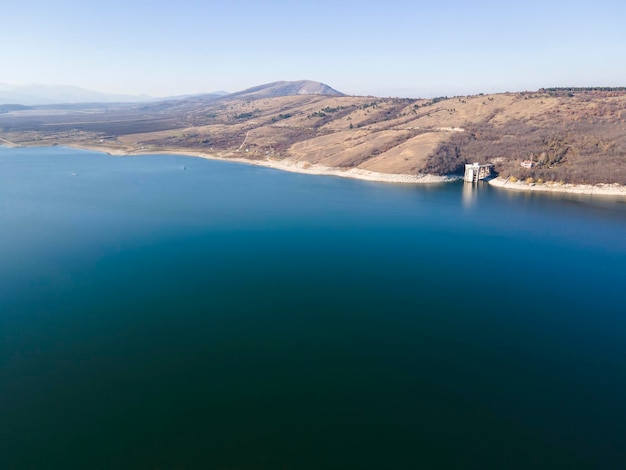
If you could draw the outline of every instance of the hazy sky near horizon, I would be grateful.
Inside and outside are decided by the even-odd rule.
[[[215,1],[181,0],[174,2],[119,0],[95,3],[78,0],[19,0],[3,6],[0,34],[0,83],[20,84],[33,83],[74,85],[107,92],[162,96],[223,90],[232,92],[271,81],[307,79],[320,81],[348,94],[416,97],[528,90],[551,86],[626,86],[626,1],[529,0],[522,2],[484,1],[337,1]]]

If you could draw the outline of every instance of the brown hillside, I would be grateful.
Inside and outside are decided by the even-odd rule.
[[[251,93],[236,94],[213,100],[184,100],[153,105],[115,106],[53,110],[49,108],[10,111],[0,115],[0,137],[15,143],[27,145],[74,144],[92,147],[103,146],[121,151],[192,150],[227,157],[286,159],[334,167],[363,169],[386,173],[416,174],[421,173],[444,174],[457,172],[469,161],[495,161],[499,172],[506,176],[582,183],[613,182],[626,184],[626,92],[619,90],[598,91],[588,90],[482,95],[424,100],[308,94],[269,97],[252,89]],[[523,160],[531,160],[534,168],[524,169],[520,165]]]

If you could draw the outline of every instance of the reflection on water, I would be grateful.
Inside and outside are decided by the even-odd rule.
[[[463,206],[467,209],[472,208],[477,202],[478,192],[482,184],[480,183],[477,184],[464,182],[462,189],[462,196]]]

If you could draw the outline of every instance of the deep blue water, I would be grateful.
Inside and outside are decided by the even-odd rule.
[[[473,189],[461,183],[413,187],[287,173],[244,165],[173,156],[116,157],[62,148],[0,149],[0,468],[624,468],[626,457],[626,199],[513,193],[484,185]]]

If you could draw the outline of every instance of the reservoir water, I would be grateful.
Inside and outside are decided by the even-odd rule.
[[[580,196],[513,193],[485,185],[474,187],[457,184],[405,186],[287,173],[264,168],[176,156],[111,157],[100,153],[58,148],[0,149],[0,468],[614,468],[626,466],[626,201]]]

